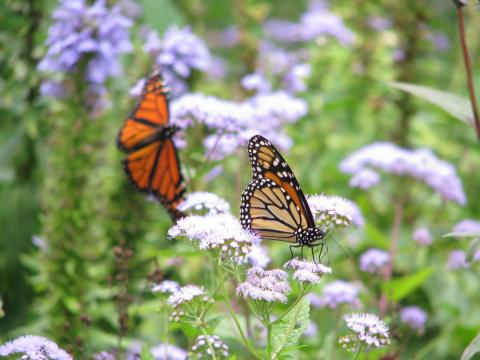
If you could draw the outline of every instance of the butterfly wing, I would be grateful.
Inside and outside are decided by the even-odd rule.
[[[261,178],[257,178],[250,183],[242,194],[241,203],[241,212],[240,219],[243,227],[252,230],[263,239],[278,240],[296,243],[296,238],[299,232],[308,226],[307,221],[299,206],[295,204],[292,198],[288,196],[286,190],[270,179]]]
[[[260,135],[256,135],[251,138],[248,144],[248,152],[252,167],[253,175],[253,179],[268,179],[284,191],[283,193],[287,200],[293,202],[296,208],[300,209],[300,215],[306,220],[301,222],[303,229],[316,227],[311,211],[304,194],[299,184],[292,171],[284,159],[275,147],[266,139]]]
[[[120,148],[129,154],[124,162],[125,169],[132,183],[141,191],[153,195],[158,198],[167,209],[174,220],[184,216],[176,207],[182,201],[185,188],[180,170],[180,165],[176,149],[172,140],[174,130],[168,125],[169,117],[167,91],[164,82],[158,73],[149,78],[144,86],[141,99],[120,131],[117,141]]]
[[[149,142],[154,136],[159,127],[167,126],[169,121],[168,92],[167,88],[162,78],[159,74],[153,74],[146,82],[143,88],[141,98],[131,114],[120,131],[117,140],[118,145],[120,149],[128,153],[134,151]]]

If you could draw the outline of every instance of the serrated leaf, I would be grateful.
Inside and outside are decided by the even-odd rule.
[[[306,330],[308,325],[310,304],[308,298],[304,297],[285,317],[280,320],[275,321],[272,325],[272,359],[278,358],[278,357],[285,348],[295,346],[300,337]]]
[[[474,355],[480,353],[480,331],[477,335],[470,343],[464,351],[461,357],[461,360],[467,360],[471,359]]]
[[[434,270],[432,267],[428,267],[412,274],[391,280],[383,286],[385,292],[390,300],[397,302],[403,299],[420,286],[430,277]]]
[[[471,125],[474,125],[474,118],[470,103],[468,99],[454,94],[438,90],[428,87],[413,84],[398,82],[393,82],[389,84],[393,87],[404,91],[421,98],[437,106],[456,118]]]

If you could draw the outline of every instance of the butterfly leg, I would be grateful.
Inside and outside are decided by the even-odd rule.
[[[293,253],[292,248],[297,248],[300,246],[298,245],[293,245],[289,246],[289,247],[291,254],[291,259],[295,258],[294,257]]]

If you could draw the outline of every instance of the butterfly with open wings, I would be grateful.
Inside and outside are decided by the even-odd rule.
[[[172,139],[178,128],[169,124],[169,115],[168,90],[160,74],[156,73],[149,77],[144,86],[140,100],[120,131],[117,140],[118,147],[127,154],[124,164],[125,170],[133,184],[142,192],[155,196],[166,208],[173,220],[184,217],[183,213],[176,208],[184,199],[185,187],[180,170],[180,165],[176,149]]]
[[[252,182],[247,186],[241,197],[240,218],[243,227],[256,233],[262,239],[285,241],[295,244],[290,246],[290,250],[294,247],[300,247],[303,255],[303,247],[308,247],[313,251],[314,246],[321,246],[320,254],[323,249],[325,233],[320,229],[316,227],[310,208],[303,192],[291,169],[275,147],[266,139],[258,134],[249,139],[248,148],[248,153],[252,168],[253,176]]]

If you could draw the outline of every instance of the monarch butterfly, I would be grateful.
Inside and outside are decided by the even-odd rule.
[[[252,168],[253,176],[252,182],[247,186],[241,197],[240,218],[243,227],[254,231],[262,239],[285,241],[296,244],[289,247],[293,257],[292,247],[301,247],[302,254],[305,246],[312,250],[316,246],[321,245],[323,250],[325,232],[316,227],[311,211],[304,194],[292,171],[284,159],[273,145],[266,139],[258,134],[249,139],[248,148],[248,153]]]
[[[124,162],[124,168],[132,183],[142,192],[155,195],[166,208],[173,220],[183,217],[183,213],[177,209],[177,205],[184,200],[185,188],[180,170],[180,165],[176,149],[171,137],[179,130],[176,126],[169,125],[169,115],[168,90],[160,74],[155,73],[145,82],[140,100],[128,118],[118,134],[117,144],[120,149],[128,154]]]

